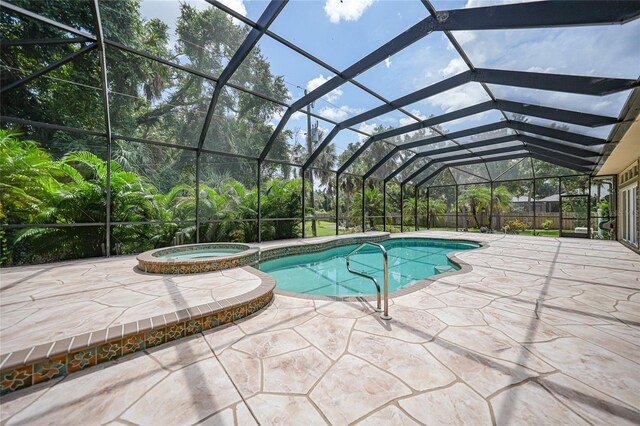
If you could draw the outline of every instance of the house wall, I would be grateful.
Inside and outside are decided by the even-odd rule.
[[[618,218],[617,223],[617,232],[618,240],[627,246],[640,253],[640,213],[636,217],[637,221],[636,226],[637,233],[636,240],[639,243],[634,246],[622,241],[622,222],[624,213],[622,209],[622,190],[636,182],[639,187],[639,196],[640,194],[640,155],[621,173],[617,175],[618,200],[617,203]],[[640,195],[637,200],[636,212],[640,212]]]

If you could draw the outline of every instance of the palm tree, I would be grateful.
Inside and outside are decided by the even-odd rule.
[[[317,178],[319,185],[327,188],[327,193],[332,193],[331,179],[334,174],[331,170],[333,170],[337,162],[337,156],[334,144],[330,144],[324,148],[316,159],[314,163],[315,168],[311,170],[309,175],[310,191],[310,203],[313,212],[316,208],[315,199],[315,192],[314,183]],[[308,140],[309,157],[311,154],[311,149],[315,150],[323,139],[324,130],[318,128],[318,140],[314,144],[309,134],[307,138]],[[312,226],[313,237],[317,236],[317,230],[316,215],[313,213]]]
[[[483,185],[476,185],[472,186],[467,186],[459,197],[458,208],[464,207],[470,208],[478,229],[482,226],[478,217],[478,212],[483,209],[487,209],[490,205],[490,199],[491,197],[489,188]]]
[[[356,190],[356,177],[351,175],[344,175],[337,185],[339,185],[344,198],[344,204],[343,202],[344,211],[350,214],[351,210],[351,202],[353,198],[354,194]],[[335,203],[339,203],[339,199],[337,199]],[[346,221],[349,222],[349,220]]]
[[[428,219],[427,217],[428,223],[432,224],[436,221],[441,219],[443,215],[447,212],[447,206],[445,202],[441,199],[437,198],[430,198],[428,205]]]
[[[499,186],[493,189],[493,197],[491,205],[490,214],[489,218],[490,226],[492,226],[492,222],[493,216],[494,211],[499,214],[507,212],[511,210],[511,203],[512,195],[506,187],[502,186]]]
[[[370,229],[374,229],[376,217],[383,216],[383,193],[376,187],[369,188],[365,188],[364,208],[366,217],[368,217],[369,221]],[[362,192],[357,192],[354,197],[352,208],[350,213],[352,217],[356,217],[362,214],[361,208],[362,204]]]

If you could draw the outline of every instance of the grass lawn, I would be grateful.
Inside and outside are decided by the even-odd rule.
[[[317,236],[335,236],[335,222],[317,221]],[[305,229],[307,237],[313,237],[312,230],[312,226],[311,221],[307,221]]]

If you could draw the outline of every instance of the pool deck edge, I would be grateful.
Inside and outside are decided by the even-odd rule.
[[[76,372],[100,363],[117,359],[127,355],[221,326],[254,314],[269,304],[273,297],[275,286],[275,279],[269,275],[250,266],[243,266],[242,269],[260,278],[261,282],[257,288],[238,296],[187,308],[172,312],[78,335],[14,351],[0,355],[0,378],[1,382],[0,395],[5,395],[27,387]]]

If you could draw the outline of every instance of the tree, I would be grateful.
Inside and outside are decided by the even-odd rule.
[[[441,219],[443,215],[447,212],[447,206],[445,202],[441,199],[435,198],[430,198],[428,205],[428,222],[432,224]]]
[[[463,191],[459,196],[458,208],[460,208],[464,206],[470,209],[476,223],[476,227],[479,228],[483,225],[478,217],[478,213],[483,209],[488,209],[491,203],[490,200],[491,197],[489,188],[484,185],[472,185],[470,186],[466,186]]]
[[[309,202],[311,207],[310,212],[316,211],[316,187],[323,187],[327,190],[327,195],[333,195],[334,178],[335,174],[332,170],[334,170],[338,159],[336,153],[334,144],[329,144],[320,153],[312,165],[308,170],[306,177],[308,181]],[[305,143],[305,147],[297,140],[292,149],[292,159],[295,164],[304,164],[321,143],[324,135],[324,129],[318,127],[316,122],[314,130],[318,132],[316,141],[309,132],[306,132]],[[317,237],[317,225],[315,213],[312,217],[312,235]],[[299,130],[295,132],[296,136],[304,133]]]
[[[263,224],[263,240],[278,239],[284,239],[298,237],[300,234],[298,229],[301,222],[301,203],[302,183],[300,179],[286,180],[274,179],[266,183],[265,187],[267,188],[264,196],[262,210],[264,219]]]
[[[494,212],[501,214],[505,213],[511,210],[512,200],[512,195],[506,187],[502,186],[497,186],[499,187],[494,187],[493,193],[492,206],[490,210],[489,222],[493,227],[493,216]]]
[[[58,165],[46,151],[38,146],[36,142],[28,140],[20,141],[17,133],[0,130],[0,223],[11,224],[32,223],[45,205],[50,191],[59,185],[54,176],[63,174]]]
[[[377,217],[383,216],[383,193],[376,187],[365,187],[364,204],[365,217],[368,217],[370,229],[375,229],[375,221]],[[362,192],[357,192],[354,197],[353,203],[351,207],[350,214],[353,217],[359,217],[362,213]]]

